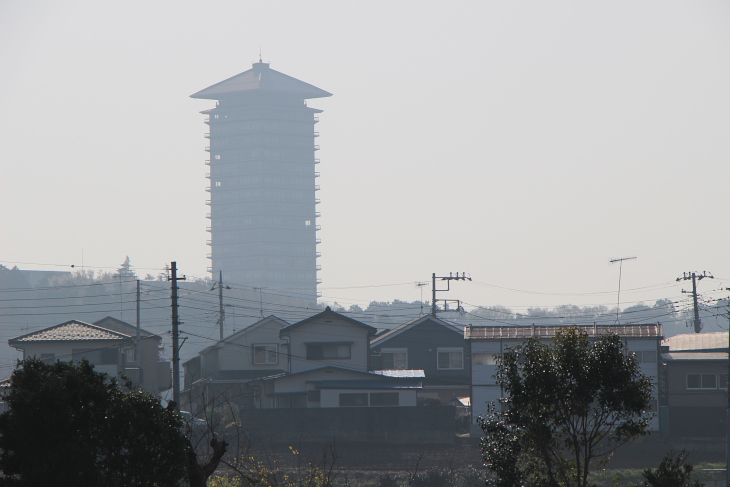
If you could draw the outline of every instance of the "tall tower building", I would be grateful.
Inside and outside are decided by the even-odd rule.
[[[211,262],[209,270],[215,279],[221,269],[226,281],[249,286],[279,290],[281,296],[317,301],[317,223],[316,177],[317,151],[315,126],[321,111],[307,106],[306,99],[332,96],[328,92],[274,70],[259,60],[251,69],[195,93],[192,98],[217,100],[215,108],[201,112],[207,116],[210,159],[205,163],[210,166],[209,204]]]

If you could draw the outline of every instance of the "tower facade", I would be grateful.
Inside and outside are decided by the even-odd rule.
[[[201,112],[207,116],[210,159],[206,163],[209,167],[209,220],[211,273],[215,279],[222,270],[226,282],[281,291],[280,296],[316,301],[318,280],[317,249],[317,191],[316,124],[321,111],[307,106],[306,99],[332,96],[328,92],[271,69],[268,64],[260,61],[249,70],[197,92],[190,97],[217,100],[215,108]]]

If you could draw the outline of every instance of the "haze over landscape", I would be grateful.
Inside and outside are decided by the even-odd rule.
[[[609,258],[638,256],[622,266],[622,306],[665,298],[686,299],[676,278],[686,271],[711,271],[717,279],[701,283],[707,299],[724,297],[730,282],[727,205],[730,110],[730,6],[725,2],[616,2],[596,4],[573,2],[479,2],[451,4],[432,2],[305,3],[229,2],[125,3],[123,7],[89,1],[52,2],[0,2],[0,207],[3,230],[0,242],[0,264],[28,269],[69,270],[68,264],[113,272],[128,254],[139,275],[156,274],[173,259],[187,276],[206,277],[205,126],[199,111],[213,107],[210,101],[189,99],[191,93],[250,68],[260,55],[273,68],[333,93],[331,98],[312,100],[310,106],[323,109],[319,124],[321,258],[322,302],[366,306],[371,300],[430,300],[429,291],[414,284],[451,271],[468,272],[474,281],[455,284],[449,296],[472,306],[504,305],[516,311],[565,304],[615,306],[619,271]]]

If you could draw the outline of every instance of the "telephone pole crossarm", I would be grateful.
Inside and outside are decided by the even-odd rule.
[[[451,300],[437,299],[436,294],[438,292],[446,292],[450,291],[450,281],[460,281],[472,280],[470,276],[467,276],[465,272],[462,272],[460,276],[458,272],[456,274],[452,273],[448,276],[441,277],[437,277],[435,273],[432,273],[432,292],[431,315],[436,318],[437,310],[437,301],[443,301],[445,305],[449,302],[456,302],[458,310],[460,307],[460,300]],[[436,289],[436,279],[446,281],[446,289]]]

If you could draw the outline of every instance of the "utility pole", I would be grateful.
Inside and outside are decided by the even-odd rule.
[[[726,479],[730,479],[730,384],[730,312],[730,295],[726,303],[728,308],[727,316],[728,322],[728,380],[726,383],[727,394],[726,411]],[[726,291],[730,291],[730,288],[725,288]]]
[[[219,320],[218,318],[220,340],[223,340],[224,334],[224,329],[225,313],[223,301],[223,289],[232,289],[228,286],[223,287],[222,276],[222,271],[219,270],[219,282],[211,287],[210,291],[215,290],[217,285],[219,292]]]
[[[616,322],[618,325],[619,321],[620,309],[620,293],[621,287],[622,265],[623,261],[628,260],[632,260],[638,258],[635,256],[631,257],[628,257],[613,259],[609,261],[611,264],[619,262],[620,266],[617,302],[617,315]]]
[[[179,413],[180,407],[180,387],[179,364],[179,328],[178,305],[178,291],[177,280],[186,280],[185,276],[178,278],[176,263],[174,260],[171,264],[171,277],[169,278],[171,282],[172,316],[172,338],[173,356],[172,360],[173,364],[173,400],[175,403],[175,408]]]
[[[136,336],[135,357],[135,361],[138,368],[138,381],[141,369],[140,365],[140,338],[141,334],[140,323],[140,279],[137,280],[136,297]]]
[[[684,272],[682,277],[678,277],[675,281],[692,280],[693,289],[692,290],[694,310],[694,316],[693,325],[695,333],[700,333],[702,329],[701,320],[699,316],[699,312],[697,292],[697,281],[706,278],[714,278],[713,276],[705,271],[700,275],[693,272],[690,273]],[[683,289],[682,293],[686,293]]]
[[[471,277],[467,277],[463,271],[460,277],[458,271],[455,276],[451,272],[449,276],[437,277],[435,273],[432,273],[432,292],[431,315],[436,318],[437,310],[437,303],[436,292],[446,292],[450,290],[450,281],[467,280],[472,281]],[[437,278],[448,283],[446,289],[436,289],[436,282]],[[448,302],[455,302],[457,305],[457,311],[460,307],[460,300],[450,300],[444,299],[439,301],[444,301],[445,309],[448,305]]]

